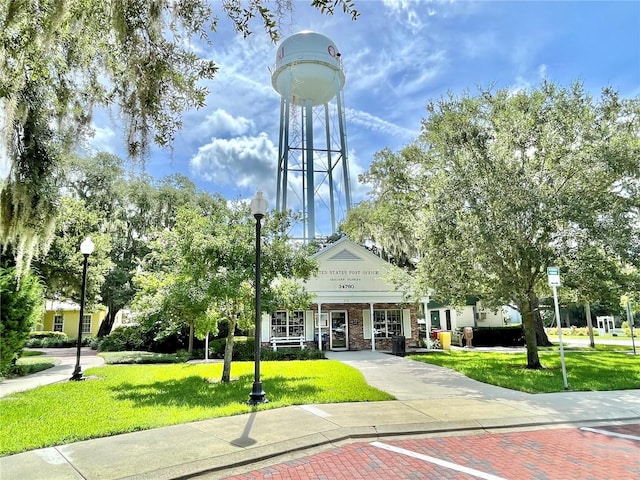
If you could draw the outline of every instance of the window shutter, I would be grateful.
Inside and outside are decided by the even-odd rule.
[[[410,310],[408,309],[403,309],[402,311],[403,329],[403,335],[408,338],[411,338],[412,334],[411,323],[411,319]]]
[[[268,313],[262,313],[261,338],[261,342],[269,342],[271,335],[271,315]]]
[[[314,315],[314,311],[310,310],[305,312],[305,339],[308,341],[313,341],[315,332],[314,331],[314,321],[313,323]]]
[[[367,310],[362,310],[363,324],[363,338],[366,339],[371,339],[372,337],[371,324],[371,318],[369,309],[365,309]]]

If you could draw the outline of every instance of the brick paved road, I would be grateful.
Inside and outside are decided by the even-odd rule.
[[[480,478],[485,480],[508,479],[518,480],[525,479],[640,480],[640,424],[618,426],[592,427],[596,431],[574,428],[515,432],[502,434],[482,434],[463,436],[361,443],[356,443],[314,455],[229,478],[234,480],[289,479],[344,480],[435,479],[439,480]],[[628,437],[607,436],[599,430],[619,433]]]

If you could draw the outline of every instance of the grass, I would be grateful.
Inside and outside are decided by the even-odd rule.
[[[186,361],[183,356],[175,354],[164,354],[140,351],[122,351],[120,352],[103,352],[98,355],[104,358],[106,364],[146,364],[159,363],[163,364],[172,363],[180,363]]]
[[[35,356],[40,356],[45,354],[45,352],[36,350],[23,350],[21,356],[21,358]]]
[[[532,393],[544,393],[564,391],[560,354],[556,351],[541,351],[539,355],[544,368],[540,370],[526,369],[526,353],[473,352],[465,351],[457,351],[411,356],[412,359],[453,369],[471,378],[482,382],[507,388]],[[608,351],[603,349],[597,351],[565,350],[565,359],[569,389],[573,391],[602,391],[636,389],[640,388],[640,355]]]
[[[60,364],[60,359],[49,357],[40,357],[45,352],[33,351],[23,351],[22,357],[18,359],[9,378],[23,376],[39,372],[53,367]]]
[[[124,365],[111,365],[85,370],[86,381],[54,384],[0,398],[2,421],[0,425],[0,455],[7,455],[33,449],[128,432],[250,412],[256,408],[246,405],[253,382],[254,362],[233,362],[231,375],[235,379],[229,383],[220,383],[222,364]],[[258,407],[260,410],[302,404],[393,400],[392,396],[367,385],[361,373],[337,361],[316,361],[262,362],[262,381],[269,403]]]

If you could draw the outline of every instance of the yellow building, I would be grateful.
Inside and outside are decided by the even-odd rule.
[[[78,337],[78,329],[80,306],[72,302],[67,301],[45,300],[45,312],[42,323],[36,330],[64,332],[68,337]],[[96,336],[98,332],[101,322],[108,312],[104,307],[98,306],[93,312],[87,311],[87,307],[83,313],[82,336]]]

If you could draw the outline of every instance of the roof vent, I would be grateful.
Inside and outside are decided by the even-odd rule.
[[[347,261],[362,261],[363,259],[358,256],[347,249],[346,248],[329,258],[329,260],[336,261],[334,260]]]

